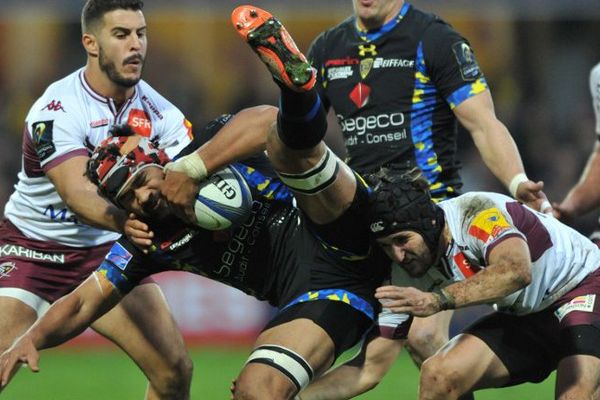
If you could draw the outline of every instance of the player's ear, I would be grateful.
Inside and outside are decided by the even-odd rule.
[[[95,35],[91,33],[84,33],[82,36],[82,43],[85,50],[88,55],[92,57],[98,57],[98,52],[99,54],[98,47],[98,43],[97,39]]]

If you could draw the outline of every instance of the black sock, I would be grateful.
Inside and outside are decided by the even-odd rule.
[[[278,114],[278,133],[282,141],[289,147],[295,149],[307,149],[315,146],[324,138],[327,128],[327,115],[316,90],[312,89],[308,91],[298,92],[292,90],[282,85],[281,89],[280,106],[280,110]]]

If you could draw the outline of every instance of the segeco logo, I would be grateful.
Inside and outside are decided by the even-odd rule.
[[[346,133],[351,133],[355,132],[359,135],[365,134],[367,130],[382,129],[392,127],[398,127],[403,125],[405,121],[403,113],[391,113],[389,114],[385,114],[373,115],[365,117],[361,116],[360,117],[344,119],[342,115],[338,114],[337,117],[342,129]]]

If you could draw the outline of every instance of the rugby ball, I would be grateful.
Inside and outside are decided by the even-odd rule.
[[[252,204],[252,195],[249,187],[243,176],[234,167],[226,167],[219,171],[214,173],[200,184],[194,207],[197,223],[198,226],[208,230],[222,230],[241,223],[247,218],[251,210]]]

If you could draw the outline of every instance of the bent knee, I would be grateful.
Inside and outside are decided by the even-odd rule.
[[[250,367],[246,366],[240,375],[236,380],[233,395],[234,400],[261,400],[265,399],[280,400],[292,399],[298,390],[291,380],[283,376],[280,372],[275,369],[264,365]]]
[[[447,331],[432,326],[428,326],[417,330],[410,330],[405,346],[408,351],[415,362],[420,365],[428,358],[432,356],[448,341],[449,337]]]
[[[463,377],[460,372],[446,363],[444,357],[439,355],[428,358],[421,366],[420,383],[420,392],[422,397],[429,398],[457,398],[465,392]]]
[[[155,376],[150,378],[150,383],[156,393],[163,399],[187,399],[189,395],[193,371],[193,362],[187,353],[171,361],[168,367],[156,371]]]

